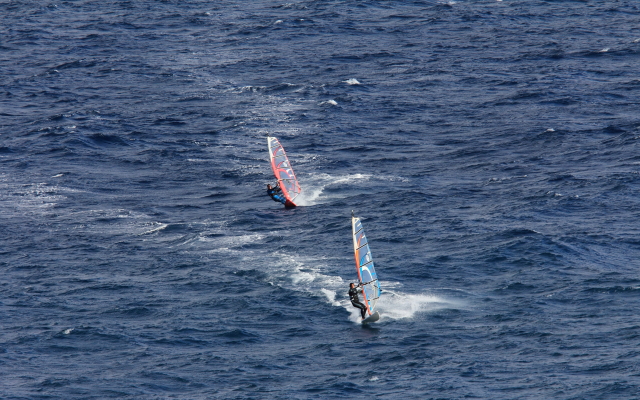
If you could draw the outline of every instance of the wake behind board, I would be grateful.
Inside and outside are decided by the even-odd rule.
[[[368,323],[378,321],[380,316],[376,308],[378,300],[382,292],[374,266],[373,260],[366,236],[360,219],[354,216],[352,210],[352,231],[356,268],[359,284],[362,288],[362,292],[364,299],[363,304],[367,307],[366,312],[369,316],[363,320],[362,323]]]
[[[380,315],[378,311],[375,311],[373,314],[363,320],[362,319],[362,324],[365,324],[375,322],[379,320],[380,319]]]
[[[295,200],[301,193],[301,188],[295,176],[294,172],[282,145],[280,143],[277,138],[273,137],[267,136],[270,161],[273,172],[278,182],[286,201],[284,204],[286,208],[292,208],[296,207]]]

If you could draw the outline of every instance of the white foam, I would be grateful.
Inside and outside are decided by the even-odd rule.
[[[336,296],[338,292],[323,288],[319,290],[326,296],[329,303],[334,306],[341,306],[340,302],[336,300]]]
[[[292,283],[295,285],[306,284],[312,283],[315,279],[316,274],[309,272],[300,272],[299,269],[296,273],[295,271],[291,276]]]
[[[257,92],[266,89],[266,86],[252,86],[248,85],[250,86],[243,86],[239,88],[240,92]],[[233,91],[237,93],[235,88],[229,90]]]
[[[609,48],[604,48],[599,51],[601,53],[607,52],[611,49]]]
[[[179,244],[183,246],[194,242],[205,243],[215,243],[215,248],[207,252],[214,253],[223,250],[232,250],[242,246],[260,241],[265,238],[265,235],[261,234],[230,235],[210,237],[210,232],[202,232],[196,237],[192,237]]]
[[[187,159],[188,162],[213,162],[217,160],[211,159]]]
[[[360,83],[357,79],[353,78],[352,78],[342,82],[349,84],[347,85],[360,85]]]
[[[380,314],[381,321],[390,319],[395,320],[411,319],[417,316],[417,314],[431,312],[443,309],[457,309],[463,307],[463,302],[446,299],[437,295],[421,294],[409,294],[389,291],[381,284],[383,292],[377,304],[377,309]],[[341,304],[349,313],[348,319],[354,323],[360,324],[361,320],[360,311],[351,305],[348,299]]]
[[[324,173],[313,173],[303,177],[305,178],[298,177],[302,188],[302,192],[296,199],[296,204],[302,206],[312,206],[317,204],[321,204],[329,198],[328,196],[323,196],[323,193],[326,188],[335,185],[339,185],[347,183],[352,183],[356,181],[362,181],[369,180],[373,175],[361,174],[355,174],[334,176]]]
[[[416,313],[426,312],[449,308],[459,308],[462,304],[458,301],[452,301],[433,294],[409,294],[385,291],[383,286],[383,293],[378,303],[378,308],[383,318],[390,318],[395,320],[402,319],[408,319],[414,317]]]
[[[168,225],[169,224],[155,223],[154,224],[160,225],[155,228],[144,232],[139,235],[145,235],[157,232],[165,229]]]
[[[368,180],[373,176],[371,175],[365,174],[361,174],[356,174],[350,175],[334,178],[333,183],[337,184],[348,183],[358,180]]]
[[[63,334],[67,335],[71,333],[74,329],[75,328],[70,328],[65,330],[64,329]]]
[[[334,186],[352,186],[359,182],[365,182],[373,179],[374,176],[370,174],[363,174],[359,173],[342,175],[332,175],[324,173],[313,173],[305,175],[303,174],[298,175],[298,179],[302,188],[301,194],[296,198],[295,203],[302,206],[311,206],[323,203],[330,199],[342,198],[348,194],[335,194],[328,195],[324,193],[325,189]],[[409,180],[403,177],[395,176],[375,176],[376,180],[383,180],[408,182]]]
[[[324,189],[324,185],[323,187],[317,187],[303,190],[300,194],[295,201],[297,205],[304,206],[311,206],[317,204],[317,201]]]
[[[295,256],[284,252],[278,252],[272,255],[277,259],[270,262],[271,267],[268,270],[270,277],[269,281],[279,286],[303,292],[308,292],[315,295],[321,294],[329,304],[336,305],[340,304],[336,299],[338,289],[346,286],[342,278],[338,276],[327,275],[321,272],[330,268],[326,264],[326,259],[322,260],[315,258],[308,258]]]
[[[489,182],[497,182],[499,183],[508,181],[516,179],[523,179],[528,177],[528,175],[523,175],[521,176],[514,176],[499,178],[491,178],[490,177]]]

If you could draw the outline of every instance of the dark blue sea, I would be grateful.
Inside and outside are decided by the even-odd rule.
[[[17,1],[0,1],[0,399],[640,399],[640,1],[393,0],[255,0]],[[351,209],[362,219],[383,291],[378,323],[363,326],[347,297],[348,283],[356,279],[351,232]],[[304,191],[298,208],[286,209],[266,196],[265,185],[274,182],[267,151],[267,134],[281,140]]]

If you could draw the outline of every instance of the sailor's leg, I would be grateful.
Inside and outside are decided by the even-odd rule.
[[[366,306],[360,302],[357,302],[353,301],[352,304],[355,307],[360,309],[362,318],[364,319],[366,315]]]

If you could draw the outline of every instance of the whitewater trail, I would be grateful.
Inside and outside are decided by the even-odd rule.
[[[302,191],[296,200],[296,204],[302,206],[312,206],[326,203],[334,199],[343,198],[347,196],[341,189],[348,185],[350,190],[356,190],[359,184],[369,181],[372,175],[358,173],[343,175],[332,175],[325,173],[314,173],[304,175],[304,179],[298,179],[301,183]]]
[[[267,278],[271,283],[284,288],[317,296],[326,304],[330,306],[344,308],[348,313],[348,319],[353,322],[361,323],[358,309],[352,306],[347,294],[349,282],[341,277],[320,272],[330,270],[334,260],[325,260],[319,263],[314,257],[306,258],[286,253],[279,252],[268,271],[269,277]],[[402,285],[397,282],[381,281],[382,295],[377,304],[377,309],[381,314],[381,321],[409,319],[416,317],[422,313],[427,313],[445,309],[459,309],[467,307],[462,299],[453,299],[435,294],[415,293],[405,293],[398,290],[386,290],[385,288],[396,288]],[[353,271],[344,271],[348,274]]]

